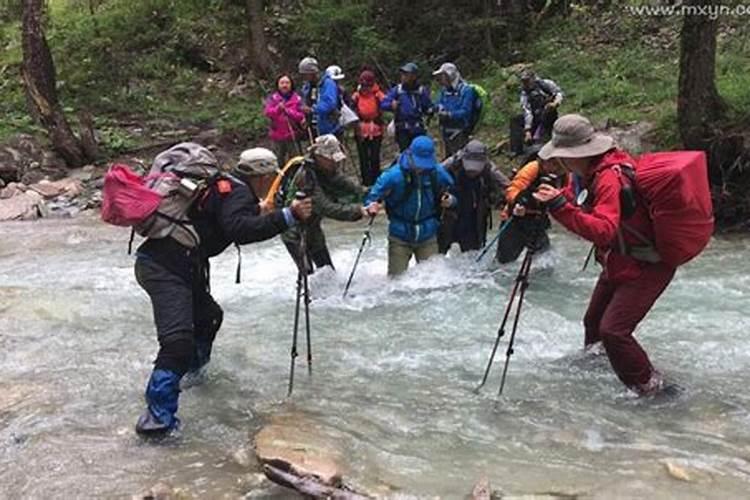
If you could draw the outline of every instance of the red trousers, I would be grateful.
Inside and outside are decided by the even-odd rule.
[[[648,382],[654,370],[646,353],[633,336],[633,332],[671,281],[675,273],[675,268],[659,263],[645,266],[640,277],[626,282],[614,283],[608,280],[602,272],[594,289],[584,320],[586,346],[602,340],[611,364],[619,379],[628,387],[637,387]]]

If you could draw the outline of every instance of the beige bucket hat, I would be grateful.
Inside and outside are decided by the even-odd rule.
[[[543,160],[548,160],[552,158],[586,158],[600,155],[616,147],[616,142],[612,137],[596,132],[590,121],[586,118],[577,114],[567,114],[556,120],[553,126],[552,139],[542,147],[537,156]]]

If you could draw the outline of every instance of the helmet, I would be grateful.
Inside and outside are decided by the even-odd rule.
[[[301,74],[313,74],[319,72],[319,65],[318,61],[314,58],[309,56],[304,58],[299,62],[298,67],[298,72]]]
[[[238,162],[231,173],[241,177],[247,177],[268,175],[276,173],[278,169],[278,160],[275,154],[267,148],[252,148],[242,152]]]
[[[326,72],[331,79],[336,80],[341,80],[345,78],[345,76],[341,67],[337,65],[332,65],[326,68]]]

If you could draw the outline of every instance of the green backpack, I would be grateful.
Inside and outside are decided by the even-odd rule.
[[[473,105],[473,112],[469,129],[469,133],[473,133],[483,120],[489,98],[489,93],[480,85],[473,83],[467,83],[473,89],[476,95]]]

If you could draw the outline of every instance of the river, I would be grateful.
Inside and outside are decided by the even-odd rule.
[[[508,496],[557,491],[586,498],[750,498],[750,319],[745,310],[750,287],[748,240],[716,239],[698,260],[684,266],[637,333],[657,367],[686,390],[678,397],[642,401],[623,389],[605,360],[583,358],[581,318],[596,277],[596,266],[580,271],[588,246],[556,227],[552,234],[554,251],[540,257],[533,269],[503,397],[496,396],[506,345],[503,341],[487,386],[478,396],[472,391],[481,378],[517,266],[474,265],[472,256],[455,254],[417,266],[397,281],[386,279],[385,221],[375,224],[372,246],[366,250],[352,288],[353,298],[341,299],[341,292],[361,239],[363,224],[328,224],[328,238],[338,273],[318,272],[311,278],[314,375],[309,379],[300,356],[293,398],[286,399],[296,272],[279,240],[244,247],[241,285],[234,285],[236,254],[232,249],[212,262],[213,293],[226,312],[206,384],[183,392],[179,414],[184,424],[180,436],[160,444],[143,442],[132,432],[157,346],[149,301],[133,279],[132,258],[126,254],[128,230],[105,226],[90,214],[73,219],[4,224],[0,233],[0,498],[55,498],[128,497],[164,480],[199,498],[291,498],[280,487],[250,492],[245,478],[253,463],[241,465],[235,457],[248,452],[253,435],[275,414],[297,412],[335,432],[346,457],[347,477],[357,484],[383,483],[404,497],[463,498],[482,475]],[[667,473],[667,463],[686,471],[691,481],[680,481]]]

